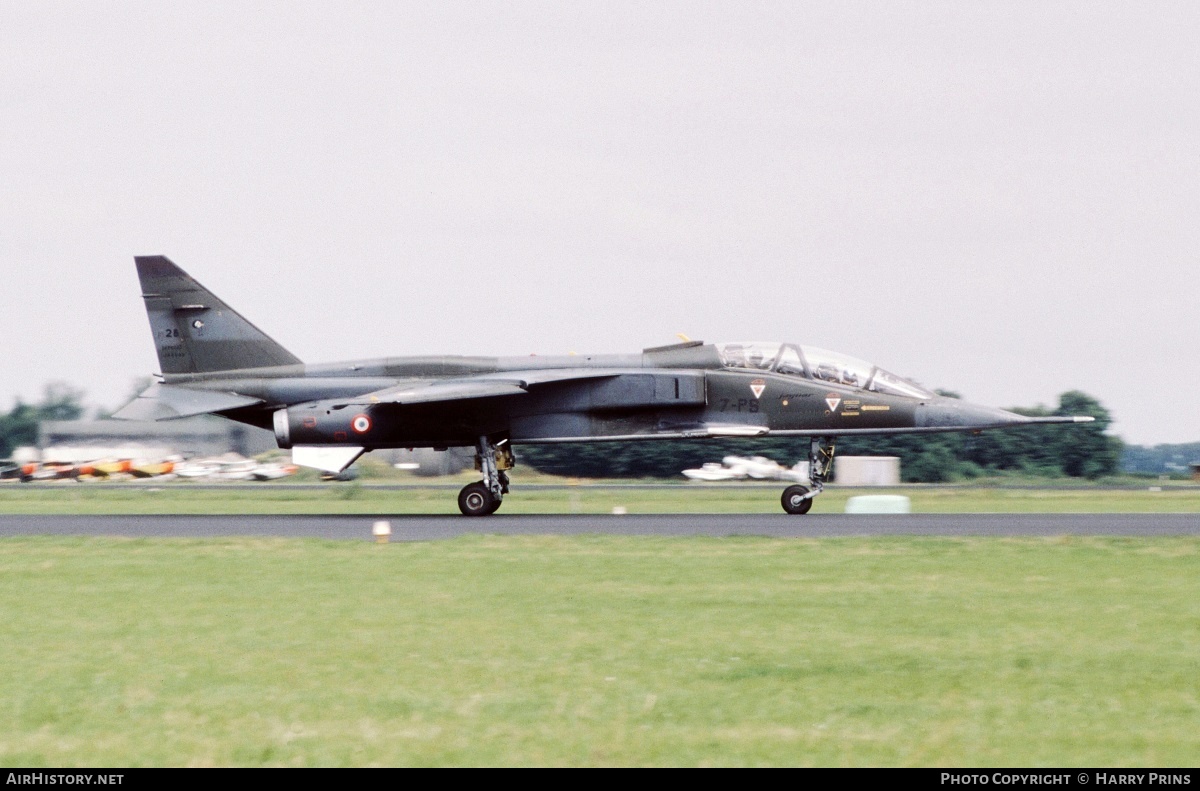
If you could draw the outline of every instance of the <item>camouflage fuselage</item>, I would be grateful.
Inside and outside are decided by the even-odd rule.
[[[837,436],[846,434],[952,430],[1012,423],[1013,414],[939,397],[920,399],[866,391],[860,388],[768,371],[725,367],[712,345],[685,345],[631,355],[588,355],[560,357],[430,357],[396,358],[312,366],[295,365],[215,375],[173,375],[165,383],[221,392],[232,392],[262,400],[263,404],[220,413],[263,428],[279,427],[275,414],[286,408],[287,429],[280,444],[347,444],[373,448],[472,446],[482,437],[506,438],[513,443],[783,435]],[[359,397],[391,388],[437,380],[472,379],[521,380],[521,374],[559,369],[585,372],[588,377],[534,384],[521,394],[411,404],[358,402]]]

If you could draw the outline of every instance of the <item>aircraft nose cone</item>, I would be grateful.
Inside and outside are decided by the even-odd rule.
[[[939,398],[916,407],[915,422],[916,427],[935,428],[986,428],[1013,425],[1028,422],[1027,418],[1007,411],[950,398]]]

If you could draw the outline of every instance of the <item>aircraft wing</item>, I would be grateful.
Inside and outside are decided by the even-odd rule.
[[[519,381],[523,387],[569,381],[591,379],[614,378],[625,373],[640,374],[645,372],[637,369],[615,371],[611,369],[603,370],[578,368],[574,369],[538,369],[489,375],[507,380]]]
[[[501,374],[445,379],[419,380],[366,394],[345,403],[354,405],[391,404],[406,405],[519,395],[526,394],[531,386],[584,379],[609,378],[619,375],[610,371],[593,371],[585,369],[549,369],[544,371],[540,370],[505,372]]]
[[[181,386],[155,383],[131,402],[113,415],[115,419],[150,421],[175,419],[228,410],[263,403],[260,399],[232,393],[193,389]]]
[[[526,390],[517,382],[493,380],[463,379],[454,379],[410,383],[370,393],[354,399],[347,403],[360,404],[418,404],[524,394]]]

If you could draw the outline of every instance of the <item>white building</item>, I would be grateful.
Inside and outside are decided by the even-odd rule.
[[[852,486],[893,486],[900,483],[900,459],[896,457],[870,456],[837,456],[835,460],[835,483],[839,485]]]

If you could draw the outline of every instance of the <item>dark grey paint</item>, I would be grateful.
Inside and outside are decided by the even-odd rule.
[[[833,437],[840,435],[955,431],[1024,425],[1035,421],[1009,412],[938,397],[922,399],[877,393],[797,376],[757,370],[724,368],[714,346],[693,342],[649,349],[640,354],[549,357],[410,357],[305,365],[162,255],[135,258],[164,379],[117,417],[164,419],[211,412],[264,428],[276,428],[280,445],[342,445],[368,448],[474,446],[481,441],[523,443],[713,437],[743,431],[761,435]],[[866,405],[865,410],[828,407],[827,398]],[[362,414],[370,419],[368,430],[355,431],[354,420]]]

